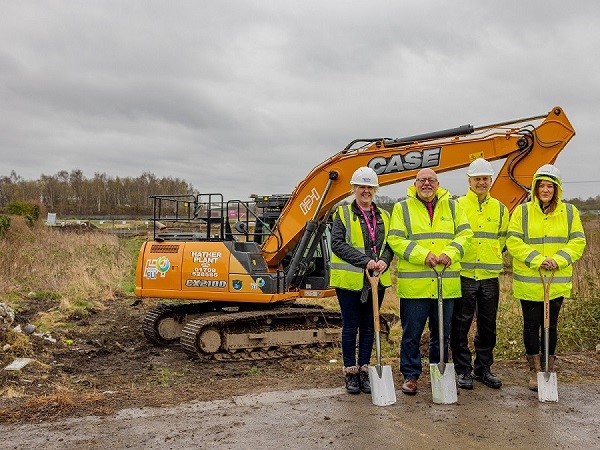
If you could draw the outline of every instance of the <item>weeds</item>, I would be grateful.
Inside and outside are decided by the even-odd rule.
[[[25,334],[16,332],[10,329],[6,330],[0,330],[0,341],[1,345],[9,344],[11,353],[16,357],[24,357],[31,356],[31,351],[28,338]]]
[[[162,387],[171,387],[176,377],[181,375],[165,367],[161,367],[156,370],[156,377],[158,385]]]

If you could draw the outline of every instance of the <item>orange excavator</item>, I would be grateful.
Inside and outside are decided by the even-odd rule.
[[[204,360],[222,360],[265,359],[305,353],[307,348],[338,343],[341,323],[339,312],[298,301],[303,298],[317,298],[336,295],[329,285],[330,246],[329,241],[330,217],[337,204],[350,195],[350,177],[359,166],[369,166],[378,174],[380,186],[412,179],[420,169],[428,167],[439,173],[465,167],[478,157],[491,161],[503,159],[504,163],[494,181],[491,194],[512,210],[528,196],[533,174],[542,164],[553,163],[575,132],[561,107],[554,107],[547,114],[476,127],[470,125],[401,138],[374,138],[353,140],[342,150],[317,166],[296,187],[291,195],[252,196],[250,201],[224,200],[222,194],[152,195],[154,206],[154,239],[143,244],[138,257],[135,294],[140,298],[159,298],[168,300],[149,311],[143,322],[144,335],[152,342],[163,345],[178,343],[191,356]]]

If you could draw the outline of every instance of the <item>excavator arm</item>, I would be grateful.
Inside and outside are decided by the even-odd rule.
[[[354,171],[361,166],[371,167],[378,174],[380,187],[414,178],[420,169],[428,167],[439,173],[466,167],[476,158],[484,158],[489,161],[504,159],[504,164],[495,179],[491,192],[493,196],[503,202],[511,211],[527,197],[534,172],[542,165],[554,162],[560,152],[576,133],[561,107],[554,107],[548,114],[477,127],[467,125],[452,129],[397,139],[384,138],[360,139],[353,141],[344,149],[314,168],[309,174],[294,190],[271,234],[261,246],[268,267],[276,268],[290,251],[294,250],[295,256],[288,270],[288,283],[292,279],[303,254],[311,245],[335,205],[351,194],[350,179]]]

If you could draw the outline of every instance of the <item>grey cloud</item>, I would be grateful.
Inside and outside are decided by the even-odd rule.
[[[26,178],[79,168],[90,178],[96,170],[115,176],[139,176],[143,171],[186,179],[202,191],[222,190],[227,197],[244,197],[253,192],[289,192],[315,166],[344,147],[350,140],[360,137],[398,137],[471,123],[478,125],[544,113],[557,104],[563,106],[579,134],[557,160],[566,178],[595,178],[596,174],[583,161],[590,159],[600,136],[594,121],[600,89],[595,55],[600,43],[596,25],[600,11],[597,1],[583,1],[567,7],[560,1],[483,3],[474,1],[405,3],[377,1],[361,4],[310,0],[305,2],[269,1],[196,2],[122,1],[70,2],[5,2],[0,27],[0,175],[8,175],[12,169]],[[600,191],[600,184],[566,184],[566,195],[584,195],[591,190]],[[463,174],[445,174],[455,192],[465,189]],[[391,187],[402,196],[405,187]]]

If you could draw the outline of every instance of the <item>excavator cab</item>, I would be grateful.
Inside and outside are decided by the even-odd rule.
[[[254,208],[257,213],[254,229],[253,241],[262,244],[267,236],[271,233],[274,228],[276,223],[280,216],[281,212],[290,198],[289,194],[260,195],[253,194],[249,197],[254,201]]]
[[[331,243],[331,235],[329,224],[320,238],[319,244],[315,249],[313,253],[308,259],[308,265],[299,288],[306,291],[315,290],[324,290],[329,289],[329,275],[330,265]]]
[[[268,270],[261,255],[261,246],[268,237],[272,237],[281,213],[290,198],[290,194],[252,195],[249,201],[232,200],[225,202],[221,193],[184,195],[151,195],[153,203],[154,242],[167,244],[171,242],[187,243],[189,250],[182,250],[179,261],[170,256],[168,276],[173,280],[164,281],[164,285],[183,289],[190,287],[196,288],[195,284],[186,285],[186,263],[185,256],[201,243],[204,250],[210,248],[214,254],[229,254],[236,260],[234,265],[244,266],[233,273],[247,272],[255,281],[249,280],[252,287],[258,278],[262,294],[282,294],[291,290],[302,291],[302,296],[321,296],[329,291],[330,243],[330,223],[314,235],[308,245],[299,250],[297,245],[282,258],[276,271]],[[232,272],[231,266],[220,271],[217,266],[194,257],[195,261],[206,266],[190,268],[191,279],[201,272],[207,276],[211,270],[213,274]],[[218,278],[204,287],[216,288],[218,294],[222,294],[222,286],[239,286],[239,280],[222,280]],[[156,283],[157,278],[151,268],[146,271],[146,283]],[[168,252],[172,250],[168,245],[157,248]],[[197,294],[202,299],[210,293],[205,291]],[[180,272],[176,270],[178,264],[184,269]],[[292,265],[294,273],[288,273]],[[248,259],[245,255],[255,255]],[[291,263],[299,259],[297,264]],[[177,273],[178,279],[173,278]]]
[[[296,270],[296,275],[289,278],[294,280],[294,287],[306,291],[329,289],[330,247],[330,222],[321,233],[312,236],[313,241],[303,250],[298,245],[282,259],[282,266],[287,274],[292,261],[296,259],[303,261]],[[289,194],[262,195],[252,195],[256,209],[260,211],[255,227],[255,232],[254,236],[255,242],[262,244],[267,236],[271,235],[271,230],[275,229],[282,211],[291,197]],[[302,255],[298,255],[297,251],[302,251]]]

